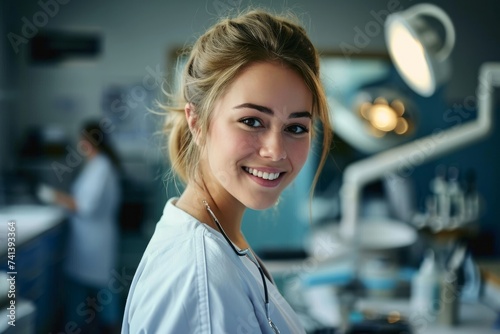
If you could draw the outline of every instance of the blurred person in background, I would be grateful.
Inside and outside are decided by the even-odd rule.
[[[118,333],[121,317],[120,312],[119,295],[108,290],[108,286],[117,262],[119,230],[118,215],[121,194],[120,187],[120,168],[118,158],[111,146],[107,134],[96,121],[89,121],[83,126],[79,140],[79,150],[84,156],[84,165],[69,194],[42,184],[39,188],[37,194],[40,200],[46,203],[60,205],[70,212],[69,236],[67,242],[67,252],[64,266],[67,284],[65,295],[65,322],[75,322],[82,331],[79,333]],[[109,292],[104,296],[98,294],[102,291]]]

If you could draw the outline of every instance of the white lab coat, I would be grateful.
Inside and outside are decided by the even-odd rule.
[[[119,227],[117,223],[117,213],[119,205],[120,196],[119,177],[110,160],[102,153],[87,162],[73,186],[72,194],[76,203],[77,211],[71,215],[68,244],[68,250],[65,268],[68,275],[82,283],[95,286],[106,286],[111,278],[111,274],[116,262]]]
[[[128,295],[122,327],[122,333],[212,333],[216,334],[229,333],[272,333],[265,315],[263,284],[258,269],[248,258],[238,256],[219,232],[200,222],[174,205],[176,199],[170,199],[166,205],[161,219],[137,269]],[[271,282],[267,280],[270,302],[271,318],[282,333],[305,333],[296,315]]]

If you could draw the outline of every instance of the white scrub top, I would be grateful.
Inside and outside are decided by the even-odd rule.
[[[120,197],[118,175],[111,162],[105,155],[100,154],[88,161],[72,187],[72,194],[75,201],[77,210],[70,218],[70,227],[68,244],[68,251],[65,265],[66,273],[82,283],[97,286],[105,286],[111,278],[111,272],[115,265],[119,228],[117,224],[117,215]]]
[[[219,232],[200,222],[175,206],[176,199],[170,199],[166,205],[162,216],[138,267],[131,285],[127,300],[122,327],[122,333],[212,333],[216,334],[229,333],[273,333],[266,319],[263,284],[258,269],[248,258],[238,256]],[[272,283],[266,278],[269,291],[271,318],[282,333],[305,333],[297,316]]]

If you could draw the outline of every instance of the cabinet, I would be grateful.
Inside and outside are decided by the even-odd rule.
[[[61,273],[64,250],[64,235],[66,227],[64,212],[56,208],[32,205],[6,207],[0,210],[0,242],[2,246],[0,250],[0,270],[8,272],[15,271],[15,296],[16,304],[22,300],[30,301],[35,306],[36,312],[34,326],[37,332],[48,332],[53,326],[61,309],[61,298],[63,283],[63,278]],[[6,247],[6,228],[9,221],[14,221],[16,229],[15,256],[13,260],[16,268],[8,268],[8,260],[12,260],[8,255]]]

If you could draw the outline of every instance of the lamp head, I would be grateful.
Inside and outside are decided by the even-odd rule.
[[[417,93],[426,97],[432,95],[438,86],[449,77],[450,69],[448,59],[455,42],[455,33],[453,25],[446,13],[437,6],[429,4],[420,4],[401,12],[394,13],[388,16],[385,23],[385,36],[390,55],[398,71],[407,84]],[[423,18],[425,16],[434,17],[444,25],[446,35],[445,40],[442,44],[439,37]]]

